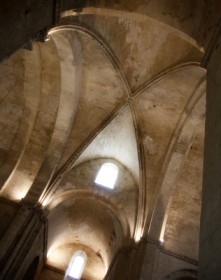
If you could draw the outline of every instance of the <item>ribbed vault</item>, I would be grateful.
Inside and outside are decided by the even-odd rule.
[[[191,20],[183,24],[179,19],[171,20],[170,11],[157,17],[154,6],[145,16],[141,11],[146,10],[148,5],[140,5],[137,11],[121,11],[121,7],[114,9],[87,7],[76,17],[70,9],[62,14],[61,25],[49,31],[50,40],[44,44],[36,43],[32,52],[22,51],[17,53],[6,63],[2,65],[0,71],[2,95],[0,106],[5,108],[0,112],[1,142],[1,195],[15,201],[24,197],[26,203],[40,203],[48,215],[47,265],[65,271],[72,255],[77,250],[84,250],[88,256],[88,264],[83,276],[87,279],[103,279],[114,256],[119,249],[146,237],[163,242],[166,249],[176,253],[181,252],[190,258],[197,258],[203,151],[205,100],[205,70],[199,66],[204,53],[203,46],[198,44],[199,36],[194,36],[196,29]],[[119,169],[119,175],[114,190],[107,190],[95,184],[94,179],[101,165],[106,162],[114,163]],[[195,10],[197,23],[203,15],[197,14],[197,4]],[[11,130],[5,129],[10,124]]]

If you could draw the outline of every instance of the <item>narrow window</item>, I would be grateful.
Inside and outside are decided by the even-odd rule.
[[[69,279],[78,280],[80,279],[83,272],[87,257],[85,253],[82,251],[77,251],[72,258],[67,270],[65,279]]]
[[[118,169],[117,166],[111,163],[106,163],[102,165],[99,171],[95,180],[95,184],[96,183],[103,186],[108,188],[113,189],[117,178],[118,173]]]

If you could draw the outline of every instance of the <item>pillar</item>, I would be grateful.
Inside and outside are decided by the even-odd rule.
[[[213,49],[208,60],[207,71],[208,69],[207,86],[207,97],[206,120],[205,143],[204,166],[202,201],[201,223],[200,236],[199,268],[199,280],[219,280],[221,276],[221,25],[216,33],[212,41],[213,43]]]

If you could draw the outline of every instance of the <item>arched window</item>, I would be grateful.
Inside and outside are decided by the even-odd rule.
[[[72,258],[69,265],[67,270],[66,272],[65,279],[68,280],[78,280],[80,279],[84,269],[86,262],[87,256],[85,252],[81,251],[77,251]]]
[[[118,172],[118,167],[115,165],[111,163],[104,163],[101,167],[96,177],[95,182],[96,183],[103,186],[108,188],[113,189],[117,178]]]

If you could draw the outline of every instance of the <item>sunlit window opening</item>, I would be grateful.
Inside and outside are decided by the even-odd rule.
[[[82,269],[84,264],[84,258],[81,256],[77,256],[74,260],[74,261],[71,267],[69,274],[69,276],[74,278],[79,279],[82,273]]]
[[[83,251],[79,251],[75,253],[75,254],[72,258],[67,271],[65,279],[71,279],[78,280],[80,279],[84,269],[87,257],[85,253]]]
[[[96,183],[108,188],[113,189],[117,178],[118,173],[118,169],[117,166],[111,163],[106,163],[102,165],[99,171],[95,180],[95,184]]]

